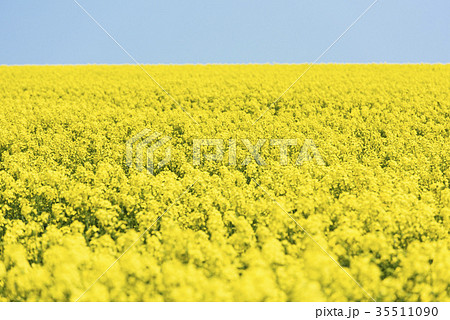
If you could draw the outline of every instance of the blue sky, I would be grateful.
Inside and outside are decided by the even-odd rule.
[[[306,1],[294,0],[231,0],[223,1],[149,0],[110,1],[104,0],[78,0],[139,62],[151,64],[222,63],[298,63],[313,62],[374,0],[332,0],[326,1],[310,0]],[[0,2],[0,65],[33,64],[117,64],[132,63],[129,57],[71,0],[15,0]],[[380,0],[319,62],[358,63],[380,62],[395,63],[450,63],[450,0]]]

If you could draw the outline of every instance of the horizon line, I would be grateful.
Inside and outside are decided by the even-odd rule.
[[[221,63],[213,62],[211,63],[140,63],[140,65],[157,66],[213,66],[256,65],[308,65],[313,62],[266,62],[262,63],[258,62],[238,63]],[[321,62],[314,65],[371,65],[375,64],[378,65],[445,65],[450,64],[450,62]],[[49,66],[53,67],[60,66],[136,66],[136,64],[130,63],[67,63],[55,64],[0,64],[0,67],[22,67],[33,66],[40,67]]]

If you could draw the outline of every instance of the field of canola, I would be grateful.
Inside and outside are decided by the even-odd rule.
[[[450,65],[329,65],[316,65],[255,124],[251,125],[308,66],[304,65],[254,65],[146,66],[146,70],[181,104],[181,109],[137,66],[50,66],[0,67],[0,301],[76,301],[145,301],[371,301],[369,295],[378,301],[450,301]],[[126,166],[125,141],[145,128],[171,137],[172,161],[152,175]],[[229,165],[227,156],[220,162],[202,160],[200,167],[192,164],[193,139],[237,139],[237,165]],[[260,166],[254,161],[245,166],[240,163],[249,154],[241,139],[257,139],[296,138],[300,144],[289,148],[289,165],[279,165],[279,149],[266,143],[260,150],[266,166]],[[321,166],[311,160],[300,166],[294,164],[304,139],[313,139],[326,165]],[[288,215],[289,214],[367,291],[368,295],[309,238]],[[90,286],[148,227],[148,231],[95,285]],[[153,222],[169,208],[162,218]]]

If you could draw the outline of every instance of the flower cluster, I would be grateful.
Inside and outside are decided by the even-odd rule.
[[[304,65],[190,65],[182,66],[144,66],[178,102],[179,106],[135,66],[54,66],[0,67],[0,301],[75,301],[129,246],[135,243],[120,260],[81,297],[80,301],[365,301],[371,298],[319,248],[318,243],[377,301],[450,301],[450,65],[316,65],[274,105],[270,105],[308,67]],[[237,142],[237,165],[206,160],[193,164],[193,139],[217,139],[255,142],[259,139],[298,139],[299,145],[288,147],[288,164],[280,165],[280,149],[266,145],[259,150],[267,165],[259,166],[254,160],[245,166],[239,164],[250,155],[245,145]],[[171,162],[151,175],[126,166],[125,141],[145,128],[171,137]],[[312,160],[299,166],[294,163],[304,140],[313,140],[325,164],[319,166]],[[182,109],[198,121],[197,125]]]

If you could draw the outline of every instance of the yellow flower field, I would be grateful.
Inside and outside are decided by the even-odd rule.
[[[264,111],[307,69],[308,65],[222,65],[144,66],[179,105],[167,95],[137,66],[50,66],[0,67],[0,301],[373,301],[450,301],[450,65],[314,65],[268,112]],[[126,163],[126,141],[146,128],[170,138],[171,161],[151,174]],[[202,157],[200,165],[193,163],[194,139],[223,139],[225,152],[222,162]],[[313,141],[325,165],[310,160],[300,165],[295,163],[304,141]],[[288,147],[288,165],[280,164],[280,147],[270,144],[271,139],[298,139],[298,145]],[[242,139],[255,143],[260,139],[268,140],[259,151],[266,165],[257,165]],[[236,141],[236,164],[229,164],[230,139]],[[164,155],[163,147],[154,154],[160,160]],[[202,153],[214,153],[214,147],[204,147]],[[244,166],[242,162],[250,155],[251,162]]]

